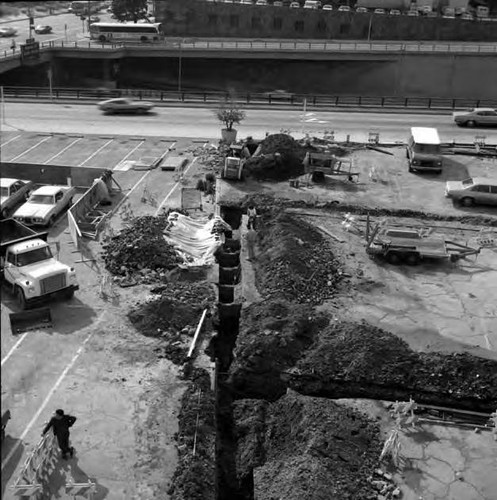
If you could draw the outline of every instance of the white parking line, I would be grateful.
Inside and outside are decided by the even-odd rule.
[[[44,142],[52,138],[51,136],[48,136],[33,146],[22,153],[13,158],[9,160],[9,162],[13,162],[19,158],[26,154],[40,145]]]
[[[10,357],[13,353],[19,346],[24,339],[28,334],[30,332],[25,332],[18,340],[15,344],[10,350],[7,354],[1,361],[1,366],[5,365],[4,364]]]
[[[83,162],[78,165],[78,166],[82,166],[86,163],[103,149],[112,142],[115,140],[113,139],[110,140],[98,149]]]
[[[114,166],[112,170],[120,170],[118,167],[133,153],[146,141],[142,140],[139,144],[128,153]]]
[[[125,202],[130,195],[141,183],[152,171],[153,170],[148,170],[137,182],[130,190],[120,201],[112,211],[111,210],[110,216],[114,215],[122,204]]]
[[[2,147],[19,138],[23,135],[21,134],[19,135],[14,137],[10,139],[4,143],[1,144],[1,148]]]
[[[180,184],[179,180],[172,188],[163,200],[159,206],[153,216],[157,216],[164,205],[168,199],[175,190]],[[198,157],[195,157],[190,164],[185,170],[182,175],[185,175],[191,167],[194,164]]]
[[[75,140],[63,149],[60,152],[53,156],[43,163],[43,164],[47,164],[54,159],[60,155],[68,149],[74,144],[82,139],[83,138],[79,138]]]
[[[89,334],[77,351],[70,362],[65,368],[44,400],[42,404],[24,430],[22,434],[18,437],[15,445],[6,457],[2,463],[1,469],[2,471],[15,453],[32,427],[35,423],[40,415],[47,405],[50,399],[60,385],[70,369],[71,369],[83,351],[84,347],[94,334],[95,330]]]

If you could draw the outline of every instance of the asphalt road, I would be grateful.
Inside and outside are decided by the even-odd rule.
[[[155,107],[155,112],[144,116],[126,115],[103,115],[94,104],[30,103],[20,103],[6,102],[5,107],[5,118],[1,126],[4,131],[20,130],[34,132],[38,131],[60,133],[104,134],[198,138],[218,138],[220,134],[220,125],[214,115],[212,108],[170,107]],[[406,141],[411,126],[437,127],[443,143],[453,140],[473,142],[475,135],[485,135],[487,143],[497,143],[497,129],[465,129],[456,127],[449,114],[382,113],[361,111],[331,112],[309,112],[304,114],[302,110],[292,110],[272,109],[249,109],[245,120],[237,128],[241,137],[249,135],[262,138],[266,132],[275,133],[285,129],[297,136],[303,133],[319,134],[328,131],[334,131],[336,140],[344,140],[348,134],[351,140],[362,141],[367,140],[369,132],[379,132],[381,142]]]

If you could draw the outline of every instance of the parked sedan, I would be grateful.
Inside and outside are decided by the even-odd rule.
[[[108,114],[123,113],[146,113],[150,112],[154,105],[153,103],[145,101],[136,101],[131,99],[125,98],[115,98],[98,103],[98,108],[104,112]]]
[[[381,8],[378,8],[374,9],[374,14],[378,14],[383,15],[386,13],[385,9]]]
[[[29,193],[33,188],[33,182],[31,181],[9,178],[0,178],[1,204],[0,209],[2,218],[7,218],[13,209],[17,207],[21,202],[25,202],[29,198]]]
[[[497,110],[492,108],[476,108],[471,111],[459,112],[453,113],[454,120],[457,125],[462,127],[465,126],[470,127],[481,126],[485,127],[486,126],[497,126]]]
[[[401,15],[401,11],[397,9],[392,9],[389,11],[389,15]]]
[[[333,10],[333,6],[330,4],[325,4],[324,6],[323,4],[322,10],[326,10],[331,11]]]
[[[356,9],[356,13],[368,13],[368,9],[365,7],[357,7]]]
[[[446,197],[451,198],[455,201],[460,203],[465,206],[471,206],[475,204],[492,205],[497,205],[497,178],[470,178],[460,181],[447,181],[445,192]]]
[[[49,226],[53,224],[60,213],[69,208],[72,204],[72,199],[75,193],[75,188],[68,186],[44,186],[35,190],[31,195],[25,204],[24,204],[14,213],[13,218],[27,225],[36,225]]]
[[[341,5],[340,7],[339,5],[338,11],[341,12],[350,12],[351,10],[350,6],[345,5]]]
[[[47,25],[37,25],[34,30],[36,34],[48,34],[52,33],[52,27]]]
[[[291,2],[289,6],[289,8],[300,8],[300,3],[298,2]]]

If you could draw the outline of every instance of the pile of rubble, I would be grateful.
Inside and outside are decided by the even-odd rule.
[[[134,218],[119,234],[108,239],[103,246],[103,257],[107,270],[112,274],[123,277],[128,277],[140,273],[140,283],[151,282],[158,278],[166,277],[166,271],[174,269],[181,260],[171,245],[164,240],[163,231],[168,226],[167,213],[157,217],[147,216]]]
[[[411,396],[416,402],[492,413],[497,407],[497,361],[481,358],[465,353],[448,354],[438,353],[419,353],[412,351],[408,344],[391,333],[364,322],[358,323],[334,322],[320,332],[319,338],[298,362],[297,368],[289,373],[289,386],[304,394],[332,397],[363,397],[390,400],[408,400]]]
[[[260,253],[257,259],[256,268],[256,276],[260,292],[267,297],[279,297],[300,303],[318,304],[334,296],[338,283],[343,278],[339,263],[334,257],[321,234],[309,224],[296,216],[283,212],[278,214],[271,211],[263,214],[259,231],[259,241]]]
[[[215,443],[216,436],[215,421],[215,397],[210,388],[210,378],[208,373],[200,369],[195,369],[190,376],[190,384],[182,397],[181,408],[178,418],[178,430],[176,437],[179,460],[179,464],[176,469],[168,493],[172,500],[214,500],[216,496]]]
[[[280,300],[271,299],[260,303],[255,303],[243,310],[240,325],[240,331],[238,335],[234,359],[229,371],[231,384],[236,398],[259,398],[273,401],[285,394],[287,387],[280,375],[283,371],[294,366],[303,353],[314,341],[319,331],[329,323],[327,316],[316,314],[310,311],[308,306]]]
[[[304,168],[302,162],[305,156],[306,148],[301,145],[290,136],[286,134],[274,134],[266,137],[260,144],[260,155],[248,159],[244,168],[246,175],[259,180],[274,180],[279,181],[288,179],[304,174]]]
[[[146,336],[158,337],[164,340],[164,344],[156,349],[157,356],[169,359],[174,363],[180,365],[186,361],[187,352],[204,309],[208,309],[216,300],[214,291],[210,285],[205,283],[178,283],[168,283],[153,290],[155,294],[150,296],[148,300],[142,303],[138,303],[128,312],[128,318],[138,331]],[[210,328],[209,320],[205,320],[203,329]]]
[[[238,454],[237,459],[237,470],[240,480],[253,472],[254,498],[265,500],[280,498],[291,500],[314,500],[377,499],[380,492],[372,478],[378,465],[381,448],[379,428],[364,415],[349,407],[330,400],[306,397],[290,391],[272,404],[266,401],[246,400],[237,401],[234,406],[234,415]],[[386,495],[382,498],[393,498]],[[385,476],[381,480],[387,482]]]

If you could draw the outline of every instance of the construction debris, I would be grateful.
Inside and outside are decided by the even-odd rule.
[[[164,214],[157,217],[147,216],[134,218],[118,235],[108,238],[103,246],[104,252],[103,256],[106,268],[112,274],[131,280],[142,282],[151,282],[165,277],[167,271],[175,268],[181,260],[172,246],[166,242],[163,236],[163,231],[169,226],[168,214]]]
[[[440,353],[418,353],[411,350],[406,342],[393,334],[364,322],[360,323],[332,322],[328,328],[322,330],[318,341],[300,360],[294,372],[289,374],[290,386],[304,394],[333,397],[363,397],[377,399],[392,399],[407,400],[411,396],[416,402],[491,413],[497,406],[497,361],[481,358],[465,353],[444,354]]]
[[[271,211],[263,214],[259,239],[260,255],[257,260],[256,267],[257,280],[261,293],[268,297],[280,297],[300,303],[318,304],[334,296],[336,287],[342,276],[339,264],[330,250],[320,232],[304,221],[295,216],[285,213],[279,213]]]

